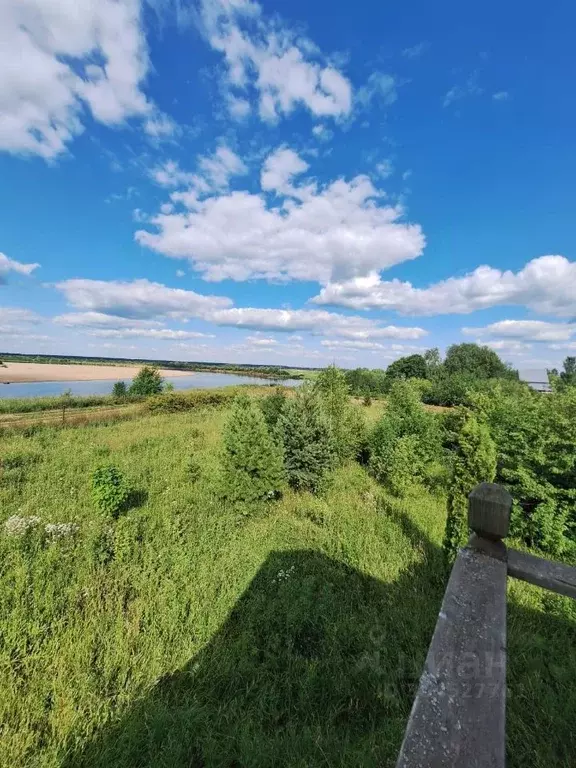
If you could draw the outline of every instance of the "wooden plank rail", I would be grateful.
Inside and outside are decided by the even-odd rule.
[[[508,575],[517,578],[566,596],[576,599],[576,568],[541,558],[509,548],[508,553]]]
[[[561,594],[576,598],[576,569],[506,548],[503,540],[508,535],[512,498],[502,486],[482,482],[469,495],[468,523],[472,533],[467,547],[459,552],[448,583],[397,763],[397,768],[505,768],[506,649],[506,588],[508,574]]]

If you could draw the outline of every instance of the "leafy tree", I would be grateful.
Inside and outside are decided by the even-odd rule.
[[[355,396],[362,397],[368,395],[372,396],[384,394],[388,389],[385,371],[377,369],[358,368],[358,369],[347,370],[344,375],[349,388],[349,393]]]
[[[277,423],[286,401],[286,390],[282,387],[277,387],[273,392],[262,399],[259,404],[269,429],[273,430]]]
[[[386,376],[388,380],[416,378],[423,379],[427,377],[427,366],[425,358],[419,354],[415,354],[406,357],[402,357],[390,364],[386,370]]]
[[[143,366],[133,380],[129,389],[129,394],[134,395],[145,396],[158,394],[162,392],[163,384],[163,380],[158,369],[152,366]]]
[[[284,475],[281,450],[270,435],[262,412],[245,394],[235,399],[228,421],[225,426],[223,438],[224,447],[222,459],[223,477],[223,496],[233,502],[253,502],[274,498],[282,491],[284,484]]]
[[[328,471],[335,465],[335,452],[331,431],[323,408],[316,393],[307,387],[303,387],[294,397],[287,401],[277,423],[277,434],[283,447],[284,463],[287,478],[291,487],[297,490],[308,490],[314,492],[318,490]]]
[[[505,377],[517,377],[517,373],[509,368],[499,357],[496,352],[488,347],[472,343],[465,343],[449,346],[443,366],[447,374],[464,374],[470,375],[477,379],[481,379]]]
[[[344,372],[332,364],[321,371],[314,384],[314,392],[318,397],[325,414],[331,433],[336,455],[340,462],[356,457],[364,440],[365,432],[364,420],[357,406],[352,403],[350,399],[349,387]]]
[[[123,381],[119,381],[114,383],[113,387],[112,392],[113,397],[117,399],[122,399],[127,397],[128,393],[128,389],[126,383]]]
[[[460,547],[465,545],[468,537],[467,513],[468,507],[468,495],[479,482],[492,482],[496,472],[496,448],[486,425],[479,422],[469,410],[461,408],[453,418],[454,442],[454,452],[452,474],[448,497],[448,513],[443,544],[444,554],[448,564],[452,564]]]
[[[561,380],[564,385],[569,386],[576,386],[576,357],[572,356],[569,356],[565,358],[563,365],[563,371],[559,375]]]
[[[427,350],[424,354],[424,359],[426,364],[427,378],[433,378],[437,373],[441,367],[442,363],[438,347]]]

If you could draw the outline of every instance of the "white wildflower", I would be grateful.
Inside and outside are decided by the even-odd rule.
[[[41,522],[41,518],[37,516],[31,516],[27,517],[18,515],[14,515],[5,520],[4,528],[6,535],[18,537],[24,536],[28,531],[33,529]]]
[[[45,531],[49,538],[53,542],[60,539],[72,536],[78,531],[79,526],[74,523],[71,522],[67,523],[50,523],[45,526]]]

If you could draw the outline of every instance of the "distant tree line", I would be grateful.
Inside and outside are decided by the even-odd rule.
[[[396,380],[411,380],[419,383],[422,394],[422,398],[425,403],[445,406],[459,405],[468,403],[468,394],[480,383],[492,379],[513,381],[518,379],[518,373],[500,359],[496,352],[488,347],[470,343],[449,346],[443,362],[437,348],[430,349],[423,354],[415,354],[399,358],[388,366],[386,370],[361,368],[347,371],[346,378],[352,393],[359,397],[386,395],[389,391]]]

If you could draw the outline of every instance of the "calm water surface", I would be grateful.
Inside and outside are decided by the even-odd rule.
[[[110,394],[114,381],[93,380],[93,381],[32,382],[4,384],[0,384],[0,398],[35,397],[59,395],[68,390],[74,395],[93,395]],[[173,383],[176,390],[189,389],[199,389],[216,388],[244,384],[260,385],[281,384],[285,386],[297,386],[301,384],[301,380],[294,380],[290,379],[279,381],[246,376],[218,373],[195,373],[197,374],[176,377],[166,376],[165,381]],[[130,385],[130,379],[125,379],[126,384]]]

